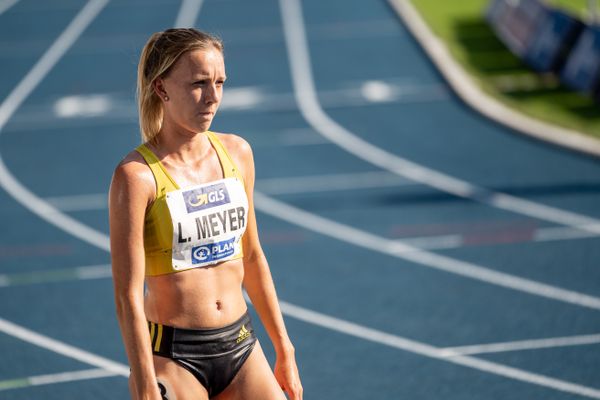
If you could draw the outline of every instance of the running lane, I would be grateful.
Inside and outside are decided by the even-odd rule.
[[[460,235],[469,245],[435,252],[585,293],[599,296],[592,260],[597,258],[597,239],[536,243],[525,237],[511,244],[501,240],[504,234],[511,238],[539,229],[552,228],[556,225],[465,200],[395,177],[325,141],[302,117],[295,105],[283,30],[277,1],[206,0],[196,26],[221,34],[225,41],[229,77],[223,107],[213,129],[241,134],[253,144],[257,168],[257,188],[279,200],[387,239]],[[456,101],[384,3],[303,1],[303,8],[320,103],[333,118],[355,133],[395,154],[502,192],[515,179],[523,184],[552,182],[542,167],[518,154],[545,154],[552,162],[563,163],[565,187],[594,175],[590,161],[521,139],[476,116]],[[374,329],[441,347],[595,333],[600,326],[597,311],[504,288],[445,273],[310,231],[261,212],[258,216],[262,238],[282,300]],[[105,195],[112,168],[138,141],[132,90],[138,51],[149,33],[171,26],[178,12],[171,2],[130,2],[112,2],[13,118],[0,138],[1,154],[17,178],[41,197]],[[580,397],[396,349],[286,317],[296,347],[307,398],[505,398],[515,392],[528,399],[567,399]],[[4,299],[0,315],[43,333],[124,363],[124,356],[115,322],[109,279],[71,281],[64,277],[62,282],[16,285],[1,289]],[[28,270],[53,270],[107,262],[108,254],[71,238],[32,215],[9,198],[3,197],[4,214],[20,233],[10,249],[28,248],[28,237],[72,244],[71,253],[13,258],[5,272],[17,273],[25,258]],[[482,355],[478,357],[582,385],[595,386],[595,344],[586,346]],[[83,369],[89,367],[4,336],[0,345],[19,368],[1,370],[3,379]],[[124,378],[105,378],[3,392],[2,398],[70,398],[77,393],[86,398],[128,398]],[[57,115],[55,105],[68,96],[97,97],[109,102],[108,112],[89,115]],[[106,209],[101,203],[66,213],[107,234]],[[41,168],[34,162],[49,153],[56,157]],[[43,125],[31,116],[43,109]],[[507,151],[504,158],[493,154],[496,147]],[[478,146],[488,151],[488,157],[478,157]],[[523,167],[511,166],[511,153]],[[584,213],[586,195],[581,206],[570,209]],[[261,341],[268,343],[264,331],[259,330]],[[27,360],[43,360],[32,368]]]

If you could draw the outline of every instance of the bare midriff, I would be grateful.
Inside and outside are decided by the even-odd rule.
[[[207,267],[197,268],[170,274],[146,277],[147,292],[145,298],[145,309],[146,317],[149,321],[180,328],[195,329],[216,328],[228,325],[238,320],[247,309],[242,290],[242,284],[244,273],[242,259],[236,259]]]

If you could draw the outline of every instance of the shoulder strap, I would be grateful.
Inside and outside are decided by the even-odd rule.
[[[244,180],[242,174],[236,166],[229,154],[222,143],[218,138],[216,134],[210,131],[206,131],[207,135],[211,143],[215,149],[220,160],[224,175],[225,178],[229,178],[232,177],[237,179],[244,184]]]
[[[143,144],[140,144],[135,150],[139,152],[143,157],[150,168],[155,178],[157,186],[157,195],[165,191],[170,191],[178,189],[178,185],[172,178],[164,168],[161,162],[151,150]]]

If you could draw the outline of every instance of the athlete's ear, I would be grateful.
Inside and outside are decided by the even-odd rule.
[[[165,88],[163,78],[159,77],[153,81],[152,86],[154,91],[158,97],[166,100],[168,99],[168,95]]]

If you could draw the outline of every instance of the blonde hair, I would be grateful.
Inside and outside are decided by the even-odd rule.
[[[137,98],[140,129],[142,142],[153,141],[161,128],[163,120],[163,108],[161,100],[154,90],[153,83],[158,78],[167,76],[171,68],[185,52],[213,47],[223,53],[223,43],[218,37],[192,28],[175,28],[155,33],[149,38],[142,51],[138,67],[137,82]]]

